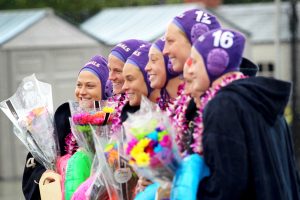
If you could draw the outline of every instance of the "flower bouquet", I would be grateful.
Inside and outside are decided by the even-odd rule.
[[[82,190],[79,187],[86,182],[91,175],[92,162],[94,157],[95,151],[95,147],[92,132],[95,130],[102,140],[102,142],[107,142],[109,137],[109,127],[111,123],[114,112],[114,107],[106,101],[89,101],[77,102],[71,101],[69,102],[71,114],[70,123],[72,132],[77,142],[79,148],[77,150],[72,156],[68,162],[67,166],[65,184],[65,199],[76,199],[81,194],[76,191]]]
[[[8,99],[1,102],[0,106],[2,110],[12,122],[14,126],[14,132],[16,135],[31,153],[36,160],[42,164],[43,164],[46,169],[53,170],[43,174],[39,181],[39,184],[41,199],[45,200],[48,199],[48,194],[51,193],[53,198],[57,199],[61,199],[61,194],[60,175],[54,172],[56,167],[56,161],[59,154],[57,138],[54,133],[53,113],[52,90],[51,85],[46,83],[41,82],[36,79],[34,74],[23,79],[14,95]]]
[[[109,137],[109,128],[112,123],[112,120],[115,113],[114,110],[114,105],[106,101],[86,101],[80,104],[78,102],[70,101],[69,103],[72,116],[70,120],[71,128],[79,147],[84,148],[89,152],[93,153],[95,152],[92,134],[92,126],[99,135],[107,141]]]
[[[174,140],[175,133],[169,121],[168,116],[157,109],[150,101],[143,97],[140,110],[133,114],[129,114],[128,118],[124,123],[126,135],[125,153],[129,160],[129,164],[133,166],[137,173],[155,182],[158,182],[163,187],[165,187],[172,182],[173,177],[181,161],[181,158],[176,144]]]
[[[121,191],[120,186],[114,177],[114,171],[119,167],[118,158],[118,149],[116,143],[107,141],[105,145],[101,135],[97,133],[95,129],[92,128],[94,142],[96,151],[93,166],[93,179],[92,183],[86,193],[87,199],[100,200],[117,200],[121,199]],[[105,150],[102,146],[106,146]]]
[[[106,160],[107,165],[112,173],[115,181],[116,182],[120,185],[122,199],[124,200],[128,200],[133,199],[138,178],[136,174],[132,168],[128,163],[128,160],[123,156],[121,155],[124,155],[123,150],[123,144],[122,137],[118,137],[118,139],[111,140],[108,144],[105,145],[104,149],[104,153]]]
[[[56,159],[59,153],[58,146],[56,141],[57,139],[54,133],[53,114],[52,89],[50,84],[38,81],[34,74],[23,79],[14,95],[8,99],[1,102],[0,106],[2,110],[12,122],[14,126],[14,132],[16,135],[37,160],[41,163],[48,169],[55,170]]]

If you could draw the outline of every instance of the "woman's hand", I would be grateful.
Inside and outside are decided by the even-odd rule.
[[[140,176],[142,177],[139,177],[139,179],[137,183],[136,190],[136,194],[142,191],[144,191],[144,190],[147,186],[152,184],[152,182],[144,177]]]
[[[51,177],[51,174],[56,173],[54,174],[58,174],[54,171],[52,170],[47,170],[42,174],[44,175],[49,174],[50,176],[46,178],[43,184],[48,184],[55,181],[55,179]]]

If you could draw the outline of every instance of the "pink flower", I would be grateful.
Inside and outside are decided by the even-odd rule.
[[[168,135],[164,135],[166,136],[163,136],[163,138],[160,142],[161,146],[166,147],[171,147],[172,146],[170,138]]]

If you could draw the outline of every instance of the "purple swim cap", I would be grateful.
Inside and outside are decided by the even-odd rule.
[[[111,54],[115,56],[123,62],[125,63],[128,57],[131,56],[132,53],[139,48],[144,45],[149,44],[148,42],[140,40],[134,39],[130,39],[119,43],[111,50]]]
[[[202,57],[211,83],[218,78],[224,74],[228,72],[239,71],[239,67],[241,62],[245,44],[245,37],[239,32],[228,29],[217,29],[219,30],[214,30],[206,33],[198,38],[195,42],[193,46],[199,53]]]
[[[143,74],[146,85],[147,86],[148,94],[147,96],[149,96],[153,89],[150,86],[150,82],[148,78],[147,73],[145,70],[146,64],[147,66],[148,60],[149,60],[148,55],[151,45],[152,44],[147,44],[147,45],[140,48],[133,52],[133,54],[127,59],[126,63],[129,63],[134,65],[138,67],[142,73]]]
[[[79,72],[79,74],[83,71],[88,71],[92,73],[98,77],[101,83],[102,97],[103,100],[107,99],[106,92],[106,81],[107,83],[109,73],[107,65],[107,60],[103,57],[99,55],[96,55],[89,60]]]
[[[172,22],[185,33],[190,43],[193,44],[196,39],[203,34],[211,30],[220,28],[221,26],[216,17],[203,9],[190,9],[192,10],[188,10],[181,14],[175,17]]]

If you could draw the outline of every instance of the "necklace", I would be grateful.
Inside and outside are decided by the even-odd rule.
[[[120,130],[122,122],[121,119],[121,112],[124,106],[127,102],[127,99],[125,94],[121,94],[121,95],[113,97],[113,101],[118,103],[115,109],[116,114],[114,116],[112,120],[111,135],[118,132]]]
[[[240,74],[232,74],[232,75],[225,77],[220,84],[219,84],[214,87],[209,88],[205,93],[200,99],[201,104],[199,109],[197,111],[197,117],[195,117],[194,122],[194,130],[193,137],[194,141],[191,145],[191,147],[195,153],[203,154],[202,138],[203,134],[204,127],[203,120],[203,113],[206,106],[216,95],[220,90],[222,88],[226,86],[235,80],[247,78],[247,76]]]
[[[73,155],[76,151],[78,148],[78,146],[75,138],[73,134],[71,133],[70,133],[66,136],[65,141],[65,150],[67,154]]]
[[[179,148],[180,152],[184,151],[185,140],[184,140],[186,133],[187,128],[188,130],[188,124],[186,123],[187,121],[185,117],[185,112],[187,108],[188,104],[191,99],[192,98],[188,95],[184,94],[184,83],[183,83],[179,85],[177,95],[178,95],[176,99],[174,100],[173,104],[169,106],[168,110],[168,114],[173,126],[174,126],[176,133],[175,140]]]

